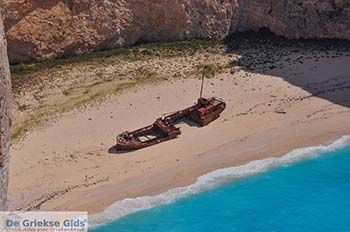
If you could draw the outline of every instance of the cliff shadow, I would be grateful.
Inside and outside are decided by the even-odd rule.
[[[247,32],[235,34],[224,40],[227,47],[226,53],[239,55],[240,58],[232,60],[231,65],[247,72],[256,73],[278,77],[293,85],[301,88],[310,93],[310,97],[315,96],[326,100],[338,105],[350,108],[350,41],[335,39],[311,39],[307,40],[303,39],[288,39],[275,35],[266,29],[256,32]]]

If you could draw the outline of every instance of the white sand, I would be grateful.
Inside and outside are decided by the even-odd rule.
[[[302,65],[296,65],[264,75],[260,74],[241,72],[234,75],[224,73],[206,81],[205,92],[208,96],[214,95],[224,98],[227,104],[227,108],[219,119],[203,129],[183,124],[181,127],[183,134],[177,139],[131,153],[117,154],[109,154],[108,149],[114,145],[116,135],[123,131],[135,129],[150,124],[158,117],[165,113],[181,109],[194,103],[198,97],[200,80],[187,79],[143,87],[112,98],[100,105],[68,113],[47,127],[33,131],[25,140],[13,146],[10,171],[9,205],[10,209],[71,210],[86,210],[90,212],[99,212],[114,202],[129,197],[158,194],[172,188],[193,183],[197,177],[215,169],[243,164],[256,159],[282,155],[295,148],[327,143],[346,134],[350,134],[350,57],[340,57],[336,58],[323,58],[316,63],[309,61]],[[313,97],[311,92],[321,94]]]

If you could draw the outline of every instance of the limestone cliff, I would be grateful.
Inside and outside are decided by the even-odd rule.
[[[6,43],[2,20],[0,14],[0,211],[4,209],[5,207],[7,193],[8,179],[9,157],[9,139],[11,119],[11,106],[12,108],[11,99],[11,85],[9,67],[6,49]]]
[[[113,0],[8,0],[1,3],[6,15],[5,24],[9,49],[9,57],[12,62],[16,62],[49,58],[66,55],[88,53],[95,50],[107,49],[112,47],[130,45],[140,41],[170,41],[197,38],[221,37],[227,34],[231,25],[231,20],[237,8],[234,1],[230,0]]]
[[[170,41],[197,38],[220,38],[240,30],[257,30],[263,27],[269,28],[274,33],[291,38],[337,38],[350,39],[350,0],[4,0],[0,3],[5,13],[5,25],[8,41],[9,55],[11,62],[18,62],[58,57],[67,55],[88,53],[95,50],[107,49],[112,47],[131,45],[139,41]]]
[[[291,38],[331,38],[350,39],[350,0],[241,0],[241,10],[243,11],[244,19],[243,24],[248,28],[254,30],[264,27],[268,28],[276,34]]]

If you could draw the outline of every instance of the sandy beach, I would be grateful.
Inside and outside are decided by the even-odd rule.
[[[100,212],[113,203],[122,199],[148,195],[156,195],[174,187],[185,186],[194,182],[198,176],[220,168],[241,165],[253,160],[281,156],[294,149],[328,143],[350,133],[350,57],[346,54],[331,54],[327,56],[312,58],[306,58],[301,62],[293,63],[281,61],[285,65],[273,69],[252,71],[246,68],[234,73],[223,72],[205,81],[205,95],[222,97],[228,106],[219,119],[208,126],[201,128],[183,123],[179,125],[183,133],[177,139],[144,149],[128,153],[115,153],[110,149],[115,143],[116,135],[126,130],[133,130],[151,123],[162,114],[178,110],[193,104],[199,96],[200,80],[192,77],[139,86],[115,96],[109,97],[105,102],[70,111],[44,127],[30,131],[24,139],[12,145],[11,154],[9,197],[9,206],[11,210],[84,210],[94,213]]]

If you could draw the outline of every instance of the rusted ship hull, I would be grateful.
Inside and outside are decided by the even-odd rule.
[[[130,151],[145,148],[159,143],[177,138],[181,133],[180,128],[175,127],[175,124],[182,120],[187,119],[198,124],[200,126],[205,126],[220,117],[220,115],[224,110],[226,106],[225,102],[221,99],[215,98],[205,99],[207,98],[200,98],[195,105],[168,115],[163,118],[159,118],[153,124],[131,132],[126,131],[117,137],[116,149],[119,150]]]
[[[130,132],[125,132],[117,137],[117,142],[116,146],[117,150],[135,150],[151,146],[169,140],[174,139],[181,134],[180,129],[171,125],[167,129],[162,119],[158,119],[155,123],[149,126]]]

